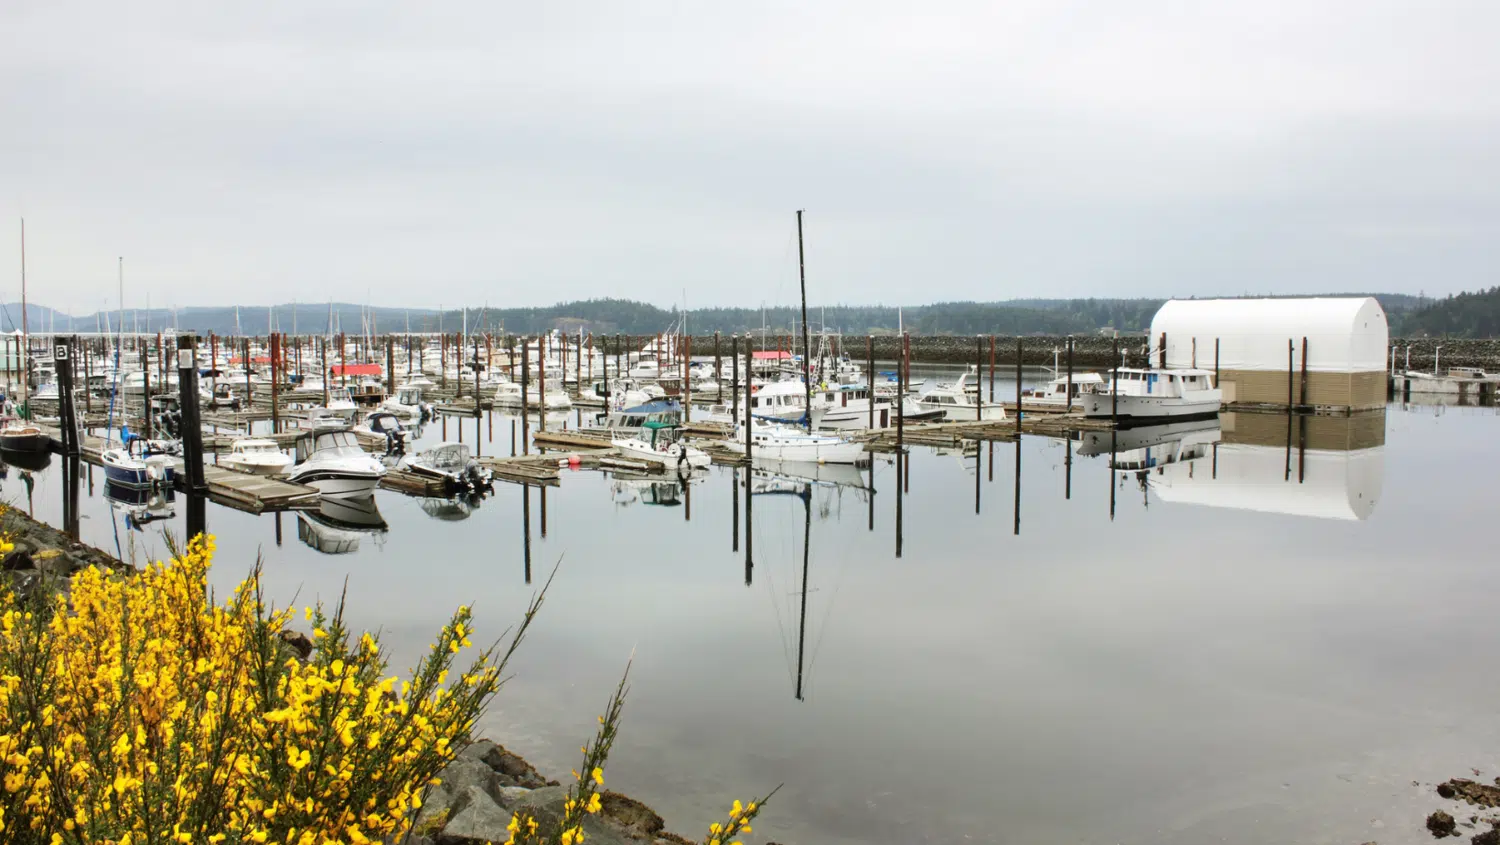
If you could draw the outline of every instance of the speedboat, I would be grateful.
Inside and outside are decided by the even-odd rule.
[[[41,452],[48,451],[50,447],[50,439],[39,426],[18,418],[10,418],[0,425],[0,450],[12,452]]]
[[[1086,418],[1115,418],[1129,422],[1201,419],[1217,416],[1222,404],[1222,393],[1214,383],[1214,371],[1202,369],[1155,369],[1121,368],[1115,371],[1112,384],[1101,385],[1094,393],[1082,395],[1080,401]]]
[[[249,438],[236,441],[231,445],[230,454],[219,459],[220,464],[235,470],[252,474],[269,476],[279,474],[287,470],[293,462],[292,458],[280,449],[273,440]]]
[[[344,387],[329,388],[329,398],[326,404],[327,409],[341,416],[346,423],[351,422],[357,410],[357,406],[349,389]]]
[[[308,457],[288,473],[288,481],[316,488],[325,496],[355,497],[371,495],[387,471],[382,463],[362,449],[354,433],[348,430],[318,431],[312,434]],[[299,452],[307,445],[308,438],[304,437],[298,444]]]
[[[354,429],[358,431],[364,431],[386,439],[388,454],[404,454],[407,439],[415,434],[414,428],[404,425],[396,414],[383,410],[378,410],[367,415],[363,424]]]
[[[480,489],[489,483],[489,475],[473,458],[469,448],[466,444],[454,442],[444,442],[403,458],[398,465],[399,469],[427,478],[442,481],[452,490],[461,489]]]
[[[863,445],[833,434],[813,433],[788,425],[757,420],[748,433],[752,440],[752,453],[755,457],[778,461],[851,464],[862,465],[868,462],[869,456]],[[747,434],[745,426],[741,425],[736,430],[736,441],[729,444],[742,450]]]
[[[710,465],[712,459],[704,452],[688,445],[682,440],[682,426],[673,422],[647,422],[637,435],[613,438],[612,445],[625,457],[662,463],[681,472]]]
[[[971,368],[951,384],[940,384],[921,395],[917,402],[918,407],[925,411],[942,411],[944,421],[996,421],[1008,419],[1003,405],[985,402],[980,397],[977,383],[971,387],[966,380],[975,371]]]
[[[385,400],[381,407],[386,411],[411,417],[422,417],[429,416],[432,411],[432,406],[424,401],[421,387],[407,383],[397,388],[395,395]]]
[[[172,458],[163,455],[149,454],[138,457],[132,453],[131,445],[102,450],[101,460],[107,480],[119,485],[141,488],[172,485],[175,477],[175,468]]]

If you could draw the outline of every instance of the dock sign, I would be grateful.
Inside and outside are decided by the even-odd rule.
[[[54,347],[54,361],[65,361],[69,359],[69,346],[65,344],[56,344]]]

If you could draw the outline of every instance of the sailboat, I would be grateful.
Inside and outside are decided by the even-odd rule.
[[[149,445],[142,438],[133,438],[124,424],[120,426],[120,446],[110,446],[110,433],[114,428],[114,413],[116,399],[121,396],[119,380],[121,350],[123,346],[123,256],[119,260],[120,330],[116,332],[116,348],[114,371],[106,434],[106,447],[100,455],[107,480],[116,484],[135,488],[170,486],[175,479],[175,466],[171,457],[151,454]],[[141,455],[135,455],[136,444],[140,444]],[[121,415],[126,415],[122,400]]]

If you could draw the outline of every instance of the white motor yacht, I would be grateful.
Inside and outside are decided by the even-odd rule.
[[[248,438],[233,442],[229,453],[218,460],[220,464],[231,469],[252,474],[270,476],[285,472],[293,463],[291,456],[282,451],[274,441],[255,438]]]
[[[293,468],[288,475],[289,481],[314,487],[325,496],[357,497],[371,495],[388,470],[379,460],[364,451],[353,432],[346,430],[316,432],[311,435],[310,453],[305,461]],[[299,445],[299,452],[306,443],[305,438]]]
[[[956,381],[949,385],[940,384],[922,394],[916,403],[922,411],[942,411],[944,421],[995,421],[1008,419],[1003,405],[982,401],[977,384],[970,386],[967,378],[974,373],[972,369],[960,375]]]
[[[1079,397],[1086,418],[1117,418],[1128,422],[1177,420],[1212,417],[1218,414],[1223,401],[1221,391],[1214,383],[1214,371],[1202,369],[1155,369],[1121,368],[1114,372],[1114,383],[1101,385],[1095,392]]]
[[[432,406],[424,401],[422,387],[407,383],[397,388],[395,395],[385,400],[381,407],[387,411],[409,417],[418,417],[430,415]]]

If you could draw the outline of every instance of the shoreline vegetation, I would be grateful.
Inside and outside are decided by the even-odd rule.
[[[629,669],[628,663],[567,786],[546,778],[501,745],[471,736],[477,719],[505,681],[505,667],[543,606],[550,581],[535,593],[522,619],[487,646],[474,646],[471,610],[460,605],[420,661],[405,674],[391,673],[377,635],[345,628],[342,601],[303,608],[310,635],[293,631],[294,610],[271,606],[260,589],[260,564],[222,601],[206,585],[216,548],[210,535],[179,547],[168,537],[170,559],[136,570],[1,505],[5,525],[0,604],[0,841],[16,845],[188,843],[329,845],[406,842],[442,845],[545,843],[739,843],[771,796],[733,804],[700,841],[668,833],[661,818],[643,804],[604,789],[604,770],[623,717]]]

